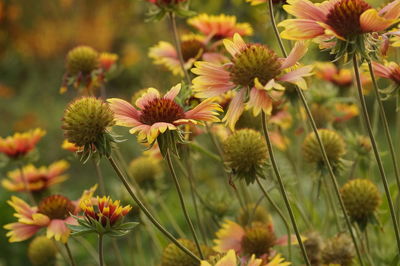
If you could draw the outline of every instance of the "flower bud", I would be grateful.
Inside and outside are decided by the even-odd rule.
[[[38,236],[33,239],[30,243],[28,249],[28,257],[30,262],[35,266],[52,266],[56,265],[56,261],[57,249],[53,241],[44,236]]]
[[[98,67],[98,59],[99,55],[94,49],[88,46],[79,46],[75,48],[68,52],[67,58],[67,62],[66,62],[68,74],[72,75],[76,75],[81,74],[87,75],[89,74]]]

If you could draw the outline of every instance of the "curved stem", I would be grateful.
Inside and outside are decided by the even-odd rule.
[[[141,201],[136,195],[133,191],[130,185],[125,177],[112,157],[110,156],[108,159],[110,163],[128,192],[139,207],[148,218],[159,231],[161,232],[179,248],[188,255],[198,262],[202,261],[194,254],[188,249],[184,246],[171,234],[157,221]]]
[[[260,180],[259,177],[256,176],[256,180],[265,197],[266,197],[269,202],[273,207],[281,218],[285,225],[287,231],[288,241],[288,249],[289,261],[293,261],[290,259],[292,258],[291,247],[291,233],[290,226],[286,218],[279,207],[276,204],[262,185]]]
[[[392,199],[390,192],[388,183],[381,157],[380,158],[379,152],[370,121],[366,104],[365,99],[363,94],[361,80],[359,70],[358,68],[357,55],[353,55],[353,65],[356,77],[357,85],[357,89],[362,109],[363,116],[364,120],[369,136],[374,153],[375,159],[376,159],[381,178],[384,186],[385,192],[389,207],[391,216],[396,238],[398,249],[400,253],[400,235],[396,216]]]
[[[305,262],[308,266],[311,266],[304,244],[302,241],[295,217],[290,204],[283,182],[282,178],[280,174],[273,150],[268,130],[266,123],[266,115],[262,110],[262,125],[263,131],[268,148],[268,150],[273,169],[277,178],[280,189],[287,209],[296,235],[297,240],[300,246]]]
[[[104,195],[106,194],[104,183],[104,179],[99,165],[96,161],[96,160],[93,159],[93,163],[95,167],[96,173],[98,178],[99,188],[100,188],[100,192]]]
[[[65,243],[65,247],[68,255],[68,257],[70,261],[71,266],[76,266],[76,264],[73,257],[70,249],[68,243]]]
[[[99,265],[102,266],[104,265],[103,246],[103,236],[104,235],[100,234],[98,236],[98,245],[99,261]]]
[[[190,86],[191,82],[191,79],[188,72],[186,68],[185,68],[183,55],[181,46],[181,42],[180,40],[178,31],[176,23],[175,15],[173,12],[169,12],[169,16],[172,29],[173,36],[176,50],[178,55],[179,61],[181,68],[186,80],[188,85]]]
[[[398,189],[400,192],[400,179],[399,168],[393,142],[392,139],[387,119],[382,100],[379,93],[379,90],[375,75],[373,69],[371,61],[368,61],[368,65],[371,78],[374,86],[373,86],[376,97],[378,103],[381,120],[384,126],[384,130],[387,140],[389,147],[390,152],[395,174]]]
[[[273,29],[276,36],[279,36],[279,32],[276,26],[276,24],[273,7],[273,1],[271,0],[269,0],[268,3],[270,19],[271,19]],[[281,50],[284,57],[287,57],[287,53],[282,40],[280,37],[276,39],[278,40],[279,45]]]
[[[195,231],[194,227],[187,210],[186,205],[180,185],[179,181],[174,169],[171,157],[170,151],[171,150],[167,149],[166,156],[166,160],[167,162],[172,176],[178,193],[181,206],[182,209],[186,220],[188,225],[189,225],[191,231],[198,251],[200,255],[201,259],[204,259],[204,256],[202,252],[198,238]]]

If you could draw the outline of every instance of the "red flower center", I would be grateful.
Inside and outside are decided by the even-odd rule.
[[[45,214],[46,215],[51,219],[64,219],[71,215],[69,213],[73,213],[75,209],[74,205],[68,198],[61,195],[53,195],[43,199],[39,204],[38,209],[39,213]]]
[[[184,118],[184,112],[183,108],[173,101],[168,99],[162,98],[156,98],[151,101],[142,109],[140,118],[140,122],[149,125],[153,125],[154,123],[161,122],[172,123],[179,119]]]
[[[360,15],[372,7],[369,4],[362,0],[342,0],[334,5],[327,16],[326,24],[332,27],[335,32],[339,35],[346,38],[354,35],[358,35],[363,33],[360,23]]]
[[[183,41],[181,44],[181,46],[183,58],[185,62],[189,60],[190,59],[199,57],[204,50],[204,44],[197,40],[193,39],[191,40]]]

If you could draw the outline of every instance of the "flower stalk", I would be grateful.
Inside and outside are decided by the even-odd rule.
[[[104,265],[104,261],[103,248],[103,234],[98,234],[98,244],[99,260],[99,265],[102,266]]]
[[[68,244],[69,243],[65,243],[64,245],[67,252],[67,253],[69,260],[71,266],[76,266],[76,264],[71,252],[70,248]]]

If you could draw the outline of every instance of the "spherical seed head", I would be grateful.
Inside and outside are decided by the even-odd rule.
[[[160,166],[160,161],[152,157],[148,156],[142,156],[132,160],[129,166],[129,171],[131,175],[140,186],[141,187],[149,188],[153,188],[157,179],[160,175],[162,171],[161,164]]]
[[[341,0],[336,3],[327,16],[326,24],[332,27],[335,32],[341,36],[345,38],[351,37],[355,35],[358,35],[363,33],[360,23],[360,17],[362,13],[371,8],[369,4],[362,0]]]
[[[276,241],[276,237],[273,231],[271,226],[268,224],[258,222],[254,222],[250,227],[246,228],[245,233],[242,239],[241,243],[245,254],[250,255],[254,254],[258,257],[269,253],[270,249],[274,246]]]
[[[44,236],[38,236],[33,239],[30,243],[28,249],[28,257],[30,262],[35,266],[52,266],[56,265],[56,261],[57,249],[53,241]]]
[[[372,217],[379,206],[381,200],[379,191],[376,185],[367,179],[353,179],[348,182],[341,188],[340,192],[342,196],[346,209],[351,219],[356,222],[362,227],[366,225],[370,217]]]
[[[262,206],[251,203],[246,206],[246,208],[241,208],[239,212],[238,220],[241,225],[246,226],[252,223],[253,222],[260,222],[265,224],[269,224],[271,221],[271,217],[268,211]]]
[[[69,213],[73,213],[75,209],[75,205],[68,198],[61,195],[52,195],[45,198],[39,203],[38,208],[38,212],[46,215],[51,219],[64,219],[71,215]]]
[[[310,232],[306,234],[306,240],[304,241],[304,245],[306,249],[307,254],[311,264],[314,265],[320,265],[321,257],[322,243],[322,239],[319,233],[317,232]]]
[[[204,49],[205,48],[204,43],[201,42],[201,41],[194,39],[188,39],[190,40],[186,40],[181,43],[181,46],[183,58],[185,62],[189,60],[190,59],[199,57]]]
[[[268,152],[266,144],[261,134],[257,131],[250,129],[242,129],[236,131],[224,141],[223,146],[226,164],[231,168],[234,174],[241,178],[245,179],[248,184],[254,182],[257,174],[267,162],[268,158]]]
[[[339,235],[328,240],[326,242],[322,251],[322,262],[327,265],[334,264],[338,264],[342,266],[348,266],[352,265],[352,263],[355,253],[353,243],[351,239],[348,235],[344,234],[339,234]]]
[[[197,266],[199,265],[195,260],[185,253],[173,243],[169,243],[166,247],[163,252],[161,260],[161,266]],[[180,243],[187,248],[193,253],[199,257],[199,254],[196,245],[193,241],[186,239],[178,239],[179,243]],[[201,247],[204,257],[207,258],[215,253],[211,248],[203,245]]]
[[[163,98],[156,98],[151,101],[142,109],[141,113],[140,120],[143,124],[152,125],[155,123],[160,122],[172,123],[177,120],[185,117],[183,108],[174,101],[169,99]]]
[[[257,77],[261,84],[265,85],[269,81],[279,75],[281,72],[280,68],[281,64],[276,53],[263,45],[257,44],[249,44],[246,48],[236,55],[234,59],[232,60],[233,64],[230,70],[230,75],[233,82],[244,87],[254,87],[254,79]]]
[[[107,128],[114,125],[114,117],[113,113],[109,107],[108,104],[101,100],[93,97],[82,97],[69,104],[64,113],[62,128],[64,131],[65,138],[70,142],[78,146],[92,145],[102,138]]]
[[[318,131],[320,136],[327,155],[332,166],[334,166],[338,164],[342,158],[346,151],[345,143],[343,139],[336,131],[325,129],[319,129]],[[314,133],[312,132],[304,140],[302,148],[304,157],[307,162],[311,163],[315,163],[318,165],[324,165],[324,160],[320,148],[318,141]]]
[[[94,49],[88,46],[79,46],[69,51],[67,56],[67,60],[66,64],[68,73],[72,75],[76,75],[80,73],[87,75],[97,68],[99,63],[98,60],[99,55]]]

